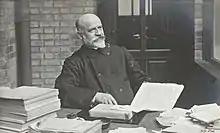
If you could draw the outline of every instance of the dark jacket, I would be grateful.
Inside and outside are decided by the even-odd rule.
[[[75,108],[79,108],[83,109],[85,108],[89,108],[91,101],[97,92],[101,92],[110,93],[116,100],[120,104],[130,104],[134,96],[134,94],[138,89],[143,81],[147,81],[147,77],[145,74],[140,68],[129,53],[125,48],[113,45],[108,44],[105,48],[97,50],[90,49],[85,46],[83,46],[71,56],[66,59],[63,66],[61,73],[56,80],[55,84],[55,88],[59,89],[59,98],[61,99],[61,103],[62,107]]]

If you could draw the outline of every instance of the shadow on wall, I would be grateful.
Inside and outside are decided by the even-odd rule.
[[[197,105],[211,103],[215,103],[220,104],[220,80],[218,80],[212,76],[206,71],[202,68],[196,64],[195,64],[192,72],[189,77],[186,81],[184,85],[185,86],[184,90],[181,95],[176,104],[176,107],[189,108],[190,108],[194,105]]]

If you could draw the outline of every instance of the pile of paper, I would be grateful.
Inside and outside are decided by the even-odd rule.
[[[125,128],[119,127],[119,128],[112,130],[109,131],[109,133],[148,133],[145,128],[141,127],[133,128]]]
[[[207,104],[203,105],[196,105],[192,107],[192,108],[188,110],[179,108],[175,108],[164,112],[160,114],[161,115],[155,119],[163,126],[168,128],[163,129],[163,132],[172,133],[199,133],[204,132],[202,133],[207,133],[211,131],[216,133],[219,132],[220,132],[220,107],[216,104]]]
[[[30,133],[101,133],[102,131],[101,127],[102,125],[101,121],[99,120],[91,121],[79,120],[75,119],[59,118],[48,118],[43,121],[33,124],[30,127]]]
[[[25,132],[28,130],[28,126],[33,123],[46,118],[51,117],[56,117],[56,111],[60,109],[60,101],[58,98],[58,90],[56,89],[43,88],[26,86],[20,86],[22,87],[14,88],[14,89],[3,87],[0,88],[0,132],[4,132],[5,133],[9,132],[12,133]]]

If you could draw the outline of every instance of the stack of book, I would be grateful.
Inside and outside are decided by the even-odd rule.
[[[28,132],[28,128],[30,124],[40,121],[49,117],[56,117],[56,113],[60,108],[60,101],[58,98],[58,89],[43,88],[27,86],[23,86],[16,88],[12,89],[4,87],[0,87],[0,132],[9,133],[23,133]]]

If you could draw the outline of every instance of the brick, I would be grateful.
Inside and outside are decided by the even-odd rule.
[[[44,4],[43,2],[44,7],[53,7],[53,0],[44,0]]]
[[[32,28],[30,29],[31,33],[43,33],[43,28]]]
[[[63,27],[55,28],[55,33],[73,33],[75,30],[75,28],[67,26],[65,27]]]
[[[7,36],[6,31],[0,31],[0,39],[7,39]]]
[[[41,73],[41,78],[53,78],[53,79],[57,77],[60,73],[61,72],[44,72],[46,73]]]
[[[15,58],[17,54],[16,52],[11,52],[9,55],[9,59]]]
[[[59,9],[57,8],[40,8],[39,11],[41,14],[55,14],[59,13]]]
[[[55,84],[55,78],[53,79],[45,79],[45,84]]]
[[[59,39],[59,35],[57,34],[41,34],[40,37],[41,39],[48,40]]]
[[[84,13],[84,8],[82,7],[75,7],[71,8],[71,13]]]
[[[49,26],[49,28],[47,27],[44,28],[44,33],[54,33],[54,28],[50,28]]]
[[[4,70],[0,70],[0,77],[7,77],[7,69],[2,69]]]
[[[31,41],[31,46],[43,46],[43,41]]]
[[[60,39],[64,40],[69,39],[69,34],[60,34]]]
[[[195,0],[195,3],[198,4],[202,4],[203,2],[203,0]]]
[[[31,56],[32,59],[43,59],[44,58],[44,54],[42,53],[32,53]]]
[[[96,12],[96,8],[92,7],[85,7],[84,10],[85,13],[95,13]]]
[[[38,22],[32,22],[34,21],[30,22],[30,27],[39,27],[39,26]]]
[[[34,53],[40,52],[40,48],[38,47],[31,47],[31,52]]]
[[[45,53],[44,56],[45,59],[53,59],[54,58],[54,54],[52,53]]]
[[[70,52],[71,48],[69,47],[63,47],[65,46],[61,47],[61,50],[59,51],[64,52],[67,51],[65,52]]]
[[[39,34],[31,34],[31,38],[32,40],[36,40],[39,39]]]
[[[40,65],[36,66],[32,66],[32,71],[35,72],[40,72],[44,71],[44,66],[38,66]]]
[[[46,41],[44,42],[45,46],[54,46],[54,41],[53,40],[51,41]]]
[[[40,60],[35,59],[34,61],[32,58],[31,62],[32,64],[32,68],[33,70],[33,66],[37,66],[40,65]]]
[[[36,72],[32,73],[32,78],[40,78],[40,74]]]
[[[30,17],[31,21],[42,21],[43,19],[43,15],[42,14],[39,14],[35,15],[31,15]]]
[[[44,4],[38,1],[30,1],[29,4],[30,7],[42,7],[43,5]]]
[[[45,21],[54,21],[54,15],[48,14],[44,15],[43,14],[42,20]]]
[[[56,42],[55,40],[55,45],[58,46],[65,46],[63,45],[67,46],[71,46],[72,44],[73,43],[68,40],[57,40]]]
[[[56,59],[64,59],[72,54],[73,53],[68,52],[70,53],[66,52],[61,52],[57,53],[54,53],[55,60]]]
[[[37,79],[39,78],[35,79],[32,79],[32,83],[35,87],[36,86],[44,84],[44,80],[42,79]]]
[[[61,22],[61,26],[68,26],[75,27],[75,20],[77,19],[75,19],[72,21]]]
[[[50,65],[61,65],[61,62],[58,60],[52,60],[46,59],[48,60],[41,60],[41,65],[47,65],[45,66]]]
[[[0,47],[0,57],[4,57],[6,53],[6,47]]]
[[[70,1],[65,1],[65,5],[68,7],[80,7],[78,6],[82,7],[86,6],[86,1],[84,0],[68,0]]]
[[[5,14],[5,10],[4,9],[0,9],[0,16],[4,16]]]
[[[63,1],[57,0],[56,1],[54,0],[54,7],[65,7]]]
[[[30,8],[30,13],[33,14],[39,14],[39,9],[37,8]]]
[[[59,22],[40,22],[40,26],[43,27],[50,27],[48,26],[53,27],[58,27],[59,26]]]
[[[82,15],[72,14],[58,14],[60,15],[55,15],[54,18],[56,20],[75,20],[81,16]]]
[[[92,0],[87,0],[86,2],[86,6],[90,6],[95,7],[97,5],[96,1]]]
[[[71,13],[71,9],[69,8],[60,8],[60,13]]]
[[[6,46],[6,53],[9,53],[13,51],[13,47],[12,46],[8,46],[7,48]]]
[[[45,71],[50,72],[56,71],[54,72],[60,72],[62,68],[61,66],[45,66]]]
[[[51,52],[52,53],[56,52],[60,52],[60,47],[42,47],[41,46],[40,51],[46,53]]]

